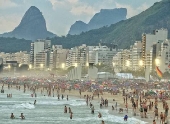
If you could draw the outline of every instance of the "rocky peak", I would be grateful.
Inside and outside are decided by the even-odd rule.
[[[13,31],[8,33],[2,34],[2,37],[10,37],[23,38],[29,40],[43,39],[47,37],[52,37],[56,36],[52,33],[47,31],[46,24],[45,20],[42,14],[38,8],[34,6],[31,6],[26,12],[23,17],[20,23]]]

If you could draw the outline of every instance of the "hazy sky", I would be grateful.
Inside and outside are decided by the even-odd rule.
[[[38,7],[43,14],[45,18],[48,30],[58,35],[65,35],[67,34],[70,27],[75,21],[80,20],[84,21],[84,22],[88,23],[92,16],[96,13],[100,11],[100,9],[107,9],[120,8],[122,7],[127,8],[128,14],[127,13],[127,18],[129,18],[137,14],[153,5],[156,1],[157,2],[162,0],[0,0],[0,34],[6,32],[12,31],[20,22],[23,16],[27,10],[30,6],[34,6]]]

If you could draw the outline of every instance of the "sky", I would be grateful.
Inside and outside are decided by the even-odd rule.
[[[18,26],[21,20],[25,13],[29,8],[31,6],[35,6],[40,9],[40,10],[43,14],[44,18],[45,18],[48,31],[50,31],[59,36],[62,36],[67,34],[72,24],[79,20],[84,21],[82,22],[88,23],[95,13],[97,13],[102,9],[126,8],[127,8],[127,18],[129,18],[140,13],[141,12],[145,10],[151,6],[156,2],[162,1],[160,0],[0,0],[0,34],[11,31],[16,27]]]

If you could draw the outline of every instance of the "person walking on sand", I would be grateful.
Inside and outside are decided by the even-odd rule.
[[[161,111],[160,118],[160,124],[161,124],[162,121],[162,124],[163,124],[163,113]]]
[[[154,120],[156,116],[158,121],[158,108],[155,108],[154,113],[155,113],[154,116],[155,114],[154,118]]]
[[[126,102],[125,107],[128,114],[128,103],[127,104]]]

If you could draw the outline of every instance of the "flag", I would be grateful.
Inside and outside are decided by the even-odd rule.
[[[158,67],[156,67],[156,69],[157,75],[161,78],[162,78],[162,74],[163,75],[161,71],[161,69],[160,71]]]

